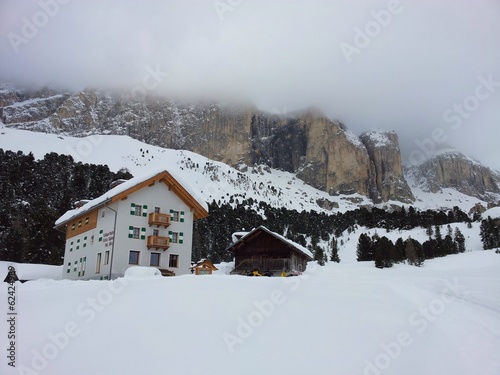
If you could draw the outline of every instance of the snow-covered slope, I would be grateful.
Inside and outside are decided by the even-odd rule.
[[[214,161],[193,152],[167,149],[146,144],[126,136],[106,135],[97,135],[81,138],[21,130],[7,127],[0,123],[0,148],[27,153],[32,152],[36,158],[42,158],[46,153],[53,152],[70,155],[77,161],[96,164],[107,164],[113,172],[126,167],[132,174],[137,175],[153,169],[166,168],[183,173],[187,181],[204,196],[207,202],[215,201],[220,203],[239,202],[251,198],[258,202],[263,200],[273,206],[306,211],[332,212],[352,210],[360,206],[373,204],[367,197],[357,194],[332,196],[305,183],[293,174],[263,166],[239,166],[238,170],[223,163]],[[453,189],[449,188],[433,193],[419,186],[418,181],[408,180],[416,199],[412,205],[419,209],[437,209],[458,206],[466,212],[477,203],[488,205],[485,201],[460,193]],[[400,206],[402,202],[390,201],[378,207]]]
[[[271,169],[264,166],[240,166],[238,170],[223,163],[214,161],[193,152],[167,149],[149,145],[125,136],[99,135],[82,138],[57,136],[57,135],[0,127],[0,148],[16,151],[20,150],[26,153],[32,152],[35,158],[42,158],[48,152],[71,155],[76,161],[97,164],[106,164],[113,172],[125,167],[134,175],[142,174],[150,170],[164,168],[174,171],[204,196],[207,202],[236,203],[251,198],[258,202],[265,201],[273,206],[306,211],[312,210],[330,212],[320,207],[316,201],[328,202],[324,205],[339,206],[333,211],[355,209],[360,204],[370,204],[369,198],[359,195],[339,196],[333,197],[306,184],[291,173]]]

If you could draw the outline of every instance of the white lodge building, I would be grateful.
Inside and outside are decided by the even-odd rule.
[[[56,228],[66,230],[66,240],[63,271],[63,279],[112,279],[123,276],[128,267],[135,265],[157,267],[164,275],[171,274],[179,275],[190,273],[192,244],[193,221],[208,216],[208,207],[205,202],[184,186],[166,170],[151,172],[143,176],[133,178],[116,186],[103,195],[67,212],[56,221]]]

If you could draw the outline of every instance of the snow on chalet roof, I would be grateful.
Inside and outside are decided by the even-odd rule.
[[[208,206],[202,194],[199,193],[193,190],[178,173],[173,173],[164,169],[154,169],[124,182],[109,190],[104,194],[99,197],[89,201],[81,207],[74,209],[68,211],[56,221],[55,225],[58,226],[72,219],[82,215],[84,213],[104,204],[117,195],[126,191],[147,180],[165,172],[169,173],[193,198],[204,210],[208,212]]]
[[[300,252],[307,256],[311,258],[311,260],[314,258],[312,253],[311,252],[311,251],[299,244],[281,235],[271,231],[264,226],[260,226],[247,233],[236,242],[242,241],[248,236],[252,234],[258,230],[263,230],[284,242],[288,243],[291,246]],[[246,233],[244,232],[238,232],[241,233]]]

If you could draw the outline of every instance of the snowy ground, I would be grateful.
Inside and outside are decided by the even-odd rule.
[[[500,256],[492,251],[473,251],[428,261],[420,268],[405,265],[379,270],[370,263],[357,263],[350,244],[341,249],[341,264],[329,263],[323,267],[310,263],[304,276],[288,278],[256,278],[224,275],[231,265],[223,264],[219,273],[211,276],[185,276],[170,278],[150,276],[136,272],[127,277],[113,281],[57,281],[44,279],[16,285],[15,368],[10,367],[4,354],[0,360],[0,374],[117,374],[121,375],[152,374],[316,374],[411,374],[499,375],[500,369]],[[10,344],[7,338],[7,284],[2,283],[0,293],[3,309],[0,327],[2,347],[5,353]]]

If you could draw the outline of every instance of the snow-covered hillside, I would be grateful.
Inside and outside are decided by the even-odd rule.
[[[0,372],[5,375],[34,374],[66,375],[71,374],[114,374],[119,375],[154,374],[293,374],[418,375],[422,374],[495,375],[500,374],[500,273],[500,256],[492,251],[474,251],[427,261],[421,268],[400,264],[380,271],[371,263],[351,262],[345,247],[340,264],[330,262],[324,268],[311,263],[303,276],[284,278],[248,277],[227,275],[166,277],[127,277],[113,281],[67,281],[39,280],[15,285],[16,315],[15,336],[11,360],[4,354],[0,360]],[[0,323],[4,350],[9,347],[6,309]],[[8,301],[8,284],[1,283],[0,300]],[[15,361],[15,368],[9,366],[8,361]]]
[[[127,168],[135,175],[161,167],[177,170],[185,175],[184,180],[190,181],[194,189],[198,189],[208,202],[234,203],[251,198],[257,201],[264,201],[275,207],[284,207],[290,209],[325,212],[343,212],[357,208],[363,205],[373,205],[367,197],[357,194],[333,196],[307,185],[293,174],[261,166],[239,166],[238,170],[227,165],[188,151],[166,149],[146,144],[126,136],[96,135],[83,138],[68,137],[9,128],[0,123],[0,148],[27,153],[32,152],[36,158],[42,158],[46,153],[53,152],[70,155],[77,161],[96,164],[107,164],[111,170],[116,171],[122,168]],[[419,188],[416,182],[411,181],[414,194],[417,199],[413,206],[419,209],[437,209],[458,206],[466,212],[478,202],[486,206],[485,202],[450,189],[444,189],[436,193],[431,193]],[[401,202],[393,201],[381,206],[386,208],[392,204],[400,206]]]

